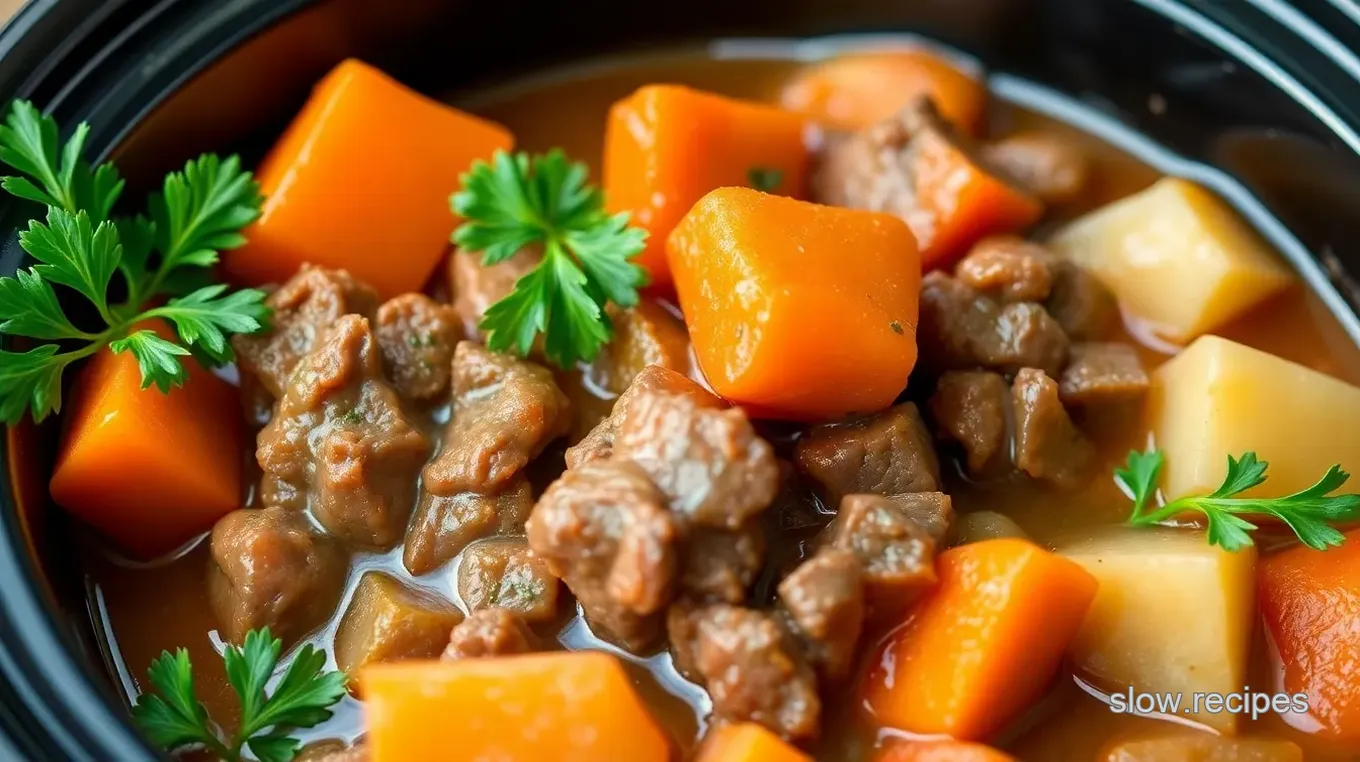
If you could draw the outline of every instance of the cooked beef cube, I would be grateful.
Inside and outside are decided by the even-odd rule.
[[[378,307],[379,298],[375,290],[344,271],[305,265],[301,270],[267,298],[266,303],[273,311],[270,331],[258,334],[239,334],[231,338],[242,374],[254,376],[273,399],[284,396],[289,379],[299,362],[341,317],[352,313],[372,318]]]
[[[697,527],[686,539],[681,552],[680,592],[693,599],[703,601],[738,603],[745,601],[749,590],[762,568],[764,559],[765,537],[759,526],[751,524],[734,531]]]
[[[715,718],[722,721],[759,723],[784,737],[796,740],[816,737],[819,729],[821,707],[815,676],[791,635],[772,614],[725,604],[694,608],[684,605],[673,606],[667,621],[676,667],[709,690]]]
[[[556,384],[550,371],[540,365],[490,350],[466,340],[458,344],[453,359],[453,409],[440,454],[423,469],[422,488],[436,496],[450,497],[466,491],[490,496],[501,492],[550,441],[565,433],[570,424],[569,402]]]
[[[1011,374],[1023,367],[1037,367],[1057,374],[1067,360],[1069,339],[1056,320],[1048,314],[1044,307],[1034,302],[1018,302],[1001,305],[967,285],[937,271],[927,274],[923,281],[918,336],[924,366],[936,372],[982,366]]]
[[[420,294],[406,294],[384,303],[377,312],[376,331],[388,377],[398,392],[409,399],[426,401],[438,399],[448,391],[454,348],[462,337],[461,322],[453,308]]]
[[[568,468],[577,468],[593,460],[608,458],[612,454],[617,431],[634,397],[646,391],[658,391],[689,396],[700,406],[718,409],[725,407],[722,401],[710,392],[681,373],[656,365],[652,365],[644,368],[637,374],[615,403],[611,414],[578,443],[567,449],[565,457]]]
[[[481,541],[468,548],[459,564],[457,585],[460,596],[469,612],[498,607],[516,614],[529,623],[552,620],[556,615],[558,592],[558,579],[551,572],[546,561],[531,554],[526,540],[521,537]]]
[[[546,490],[533,509],[526,528],[529,546],[574,593],[597,634],[637,653],[653,641],[661,625],[658,613],[669,603],[676,582],[679,531],[663,496],[639,466],[625,460],[596,461],[567,472]]]
[[[934,566],[936,543],[928,531],[908,515],[901,505],[891,498],[867,494],[847,495],[841,503],[838,517],[828,529],[829,537],[824,547],[847,551],[855,555],[862,564],[867,602],[877,613],[902,610],[936,585],[937,581]]]
[[[983,148],[980,154],[986,163],[1031,192],[1046,204],[1061,204],[1076,201],[1087,187],[1091,164],[1084,152],[1059,136],[1034,132],[1021,133],[1002,139]]]
[[[1120,343],[1083,343],[1073,345],[1070,359],[1059,380],[1060,397],[1067,405],[1087,405],[1122,402],[1141,398],[1149,388],[1150,382],[1133,347]]]
[[[328,740],[310,744],[303,748],[297,756],[293,758],[293,762],[370,762],[371,757],[367,746],[363,741],[351,747],[339,741]]]
[[[445,497],[423,492],[408,532],[403,554],[404,565],[412,574],[421,575],[443,566],[475,540],[495,534],[515,534],[521,532],[533,505],[532,489],[528,479],[517,475],[502,493],[494,495],[484,495],[473,492],[464,492]]]
[[[955,519],[951,496],[941,492],[928,492],[885,496],[898,506],[908,518],[914,522],[934,540],[936,548],[943,548]]]
[[[542,257],[541,248],[531,244],[504,261],[490,266],[482,265],[482,254],[456,250],[449,256],[448,269],[449,281],[454,298],[453,306],[463,321],[465,336],[476,338],[481,336],[479,325],[487,308],[511,293],[519,279],[537,266]]]
[[[338,605],[349,561],[334,541],[313,531],[304,514],[281,506],[261,509],[240,509],[225,515],[214,527],[210,539],[209,602],[226,640],[240,645],[248,631],[268,626],[275,637],[291,644],[324,621]]]
[[[820,425],[807,432],[799,441],[795,450],[795,460],[800,471],[821,486],[829,505],[837,505],[844,495],[855,493],[891,494],[938,491],[940,487],[939,465],[930,436],[915,405],[911,403],[903,403],[873,416],[846,423]]]
[[[1056,260],[1052,263],[1053,285],[1049,297],[1045,304],[1047,310],[1072,341],[1094,341],[1106,338],[1118,320],[1119,314],[1118,304],[1112,292],[1096,277],[1073,263],[1063,260]]]
[[[491,608],[472,612],[462,623],[454,627],[442,656],[446,660],[512,655],[532,652],[538,649],[538,642],[532,632],[519,616],[503,609]]]
[[[1012,385],[1012,403],[1016,426],[1014,453],[1015,466],[1032,477],[1052,482],[1061,487],[1069,488],[1079,485],[1094,457],[1094,447],[1075,426],[1061,403],[1058,383],[1039,370],[1027,368],[1018,373]]]
[[[667,498],[671,509],[682,523],[735,530],[770,504],[778,487],[778,469],[771,446],[757,435],[743,410],[734,409],[719,410],[706,406],[691,395],[641,390],[632,397],[616,435],[613,457],[637,463]]]
[[[623,394],[643,370],[650,366],[658,366],[683,374],[690,365],[689,341],[684,322],[656,301],[644,300],[630,308],[620,308],[611,304],[608,311],[614,330],[614,336],[591,365],[587,372],[594,385],[615,394]]]
[[[344,541],[367,547],[388,548],[400,542],[414,501],[416,475],[432,448],[428,439],[404,413],[397,395],[382,377],[379,349],[367,318],[349,314],[338,321],[298,367],[272,421],[258,435],[257,459],[263,472],[262,495],[264,503],[301,510],[310,505],[312,513],[328,531]]]
[[[935,422],[938,436],[961,444],[966,454],[967,469],[970,474],[979,475],[986,473],[1007,456],[1007,414],[1010,406],[1009,389],[1003,377],[996,373],[981,371],[969,372],[951,371],[940,377],[935,391],[928,403],[931,416]]]
[[[955,267],[955,276],[959,282],[1002,302],[1041,302],[1049,297],[1053,277],[1049,265],[1052,256],[1040,246],[1017,236],[992,236],[979,241]]]
[[[432,658],[439,655],[448,642],[452,630],[464,617],[452,603],[432,593],[411,588],[392,577],[377,571],[363,574],[340,623],[333,643],[338,668],[353,676],[363,666],[378,662]]]
[[[857,556],[848,551],[830,548],[817,553],[798,567],[778,585],[779,596],[807,650],[810,659],[823,678],[835,681],[847,677],[854,663],[855,651],[865,620],[865,600],[862,566]]]

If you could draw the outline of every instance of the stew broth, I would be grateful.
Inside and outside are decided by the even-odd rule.
[[[603,126],[610,105],[639,86],[654,82],[678,82],[732,96],[771,101],[799,63],[795,60],[761,57],[719,59],[701,51],[612,62],[502,88],[453,97],[454,104],[508,126],[521,149],[540,152],[558,146],[599,173]],[[86,551],[91,614],[107,639],[109,665],[132,700],[144,686],[144,669],[163,650],[187,647],[195,665],[199,691],[213,717],[232,723],[237,708],[217,655],[223,647],[204,587],[208,543],[201,541],[169,563],[130,565],[92,544]],[[1122,522],[1130,502],[1110,478],[1098,478],[1079,491],[1060,494],[1025,482],[981,485],[968,482],[958,465],[945,463],[945,479],[959,515],[983,509],[1007,514],[1040,544],[1053,544],[1089,529]],[[1023,760],[1089,760],[1114,741],[1169,727],[1164,720],[1116,715],[1074,675],[1065,674],[1046,697],[996,743]],[[1360,353],[1339,323],[1312,293],[1300,285],[1217,333],[1360,385]],[[649,707],[682,751],[691,749],[703,731],[710,707],[705,691],[678,675],[667,652],[641,659],[596,640],[578,615],[539,631],[554,631],[565,648],[606,648],[628,660],[637,685]],[[1083,204],[1065,207],[1064,214],[1078,213],[1149,186],[1162,173],[1092,136],[1015,104],[992,103],[995,133],[1024,128],[1054,132],[1082,146],[1092,157],[1099,183]],[[824,734],[812,753],[826,762],[865,762],[879,739],[862,725],[854,699],[827,696]],[[309,641],[328,651],[344,605],[363,571],[378,569],[443,596],[454,597],[457,562],[428,575],[413,578],[402,566],[400,547],[386,553],[356,555],[341,608]],[[1111,474],[1131,449],[1142,449],[1149,435],[1137,417],[1119,414],[1078,421],[1099,447],[1098,473]],[[1245,725],[1243,733],[1288,738],[1304,748],[1309,759],[1331,762],[1357,759],[1355,752],[1291,728],[1274,713]],[[329,739],[351,742],[363,735],[361,704],[347,697],[329,722],[299,734],[308,742]],[[1250,685],[1274,691],[1275,670],[1258,625]],[[1142,332],[1130,325],[1121,339],[1138,344],[1142,362],[1150,371],[1167,358],[1163,347],[1140,339]],[[538,491],[561,467],[561,447],[538,459]],[[801,557],[805,535],[791,539],[783,553]],[[438,437],[443,410],[426,422],[431,436]],[[579,394],[594,387],[570,381],[563,385]],[[872,633],[861,641],[861,652],[871,654]],[[1168,627],[1194,627],[1194,623],[1167,622]]]

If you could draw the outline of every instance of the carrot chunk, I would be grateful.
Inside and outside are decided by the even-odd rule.
[[[437,662],[413,661],[374,664],[360,671],[372,762],[406,762],[416,760],[527,762],[598,762],[603,759],[636,762],[668,762],[670,751],[667,739],[642,704],[617,658],[600,652],[557,653]]]
[[[246,285],[284,282],[305,262],[345,270],[374,286],[384,298],[422,289],[441,259],[456,221],[449,213],[448,198],[458,188],[458,177],[477,159],[489,159],[496,149],[510,150],[514,138],[503,128],[417,94],[364,63],[350,59],[339,64],[316,87],[314,93],[256,172],[266,199],[261,218],[246,231],[247,245],[224,256],[225,271],[233,281]]]
[[[90,358],[73,387],[62,443],[49,488],[55,501],[132,554],[145,559],[169,552],[209,529],[223,515],[241,506],[244,429],[236,389],[184,357],[188,378],[184,386],[166,393],[141,387],[141,373],[131,352],[116,355],[105,348]],[[144,324],[165,338],[171,336],[165,327]]]
[[[904,627],[891,637],[865,683],[866,705],[881,724],[923,734],[945,734],[961,740],[982,740],[1003,727],[1043,691],[1052,679],[1096,592],[1097,581],[1079,565],[1022,539],[997,539],[954,548],[936,558],[940,587],[918,607]]]
[[[875,759],[875,762],[1017,762],[1014,758],[988,746],[974,743],[950,741],[922,741],[918,742],[906,742],[889,747]]]
[[[711,730],[693,762],[812,762],[812,758],[792,747],[762,726],[752,723],[721,726]]]
[[[1339,740],[1360,742],[1360,538],[1360,529],[1347,533],[1344,545],[1322,553],[1302,546],[1264,559],[1259,575],[1260,607],[1283,666],[1284,691],[1307,694],[1310,716],[1321,726],[1318,732]]]
[[[804,142],[805,119],[775,107],[728,98],[675,85],[646,85],[611,108],[606,131],[603,174],[606,202],[611,211],[631,211],[634,223],[650,232],[647,248],[635,260],[649,271],[654,288],[667,292],[672,280],[666,261],[666,238],[679,221],[704,194],[723,186],[765,186],[760,189],[792,197],[804,196],[810,156]]]
[[[740,188],[723,188],[706,195],[676,228],[668,243],[669,259],[698,362],[713,390],[756,415],[801,420],[829,419],[886,408],[903,389],[917,356],[916,331],[921,272],[912,233],[900,219],[886,214],[824,206]]]
[[[926,95],[936,102],[944,116],[967,132],[975,134],[981,125],[987,102],[986,89],[980,82],[937,54],[918,49],[914,50],[875,51],[843,55],[808,67],[797,74],[783,89],[780,102],[786,109],[807,115],[832,127],[850,130],[866,128],[892,116],[919,96]]]

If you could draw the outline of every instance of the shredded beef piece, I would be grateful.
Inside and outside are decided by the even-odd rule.
[[[991,372],[950,371],[940,377],[936,390],[929,402],[929,409],[940,437],[961,443],[965,451],[967,468],[970,474],[981,475],[994,469],[997,463],[1007,459],[1007,416],[1010,406],[1009,388],[1002,376]]]
[[[532,652],[539,649],[537,639],[523,621],[516,615],[499,607],[474,611],[461,623],[453,628],[448,645],[441,658],[447,660],[513,655]]]
[[[1069,405],[1091,405],[1117,403],[1140,399],[1148,390],[1150,382],[1134,348],[1123,343],[1082,343],[1073,346],[1070,360],[1059,380],[1060,395],[1063,402]]]
[[[591,461],[611,457],[617,431],[634,397],[645,392],[658,391],[689,396],[700,406],[721,410],[725,405],[719,398],[682,374],[658,365],[651,365],[642,369],[616,401],[611,414],[580,441],[566,451],[566,463],[568,468],[577,468]]]
[[[1006,235],[989,237],[978,242],[956,266],[955,277],[962,283],[1002,302],[1041,302],[1049,297],[1053,278],[1049,263],[1053,257],[1042,247],[1016,236]]]
[[[1015,465],[1033,478],[1049,481],[1063,488],[1077,487],[1088,474],[1088,468],[1094,458],[1094,447],[1074,425],[1060,401],[1058,384],[1040,370],[1025,368],[1017,375],[1012,386],[1012,402],[1016,426]]]
[[[903,403],[875,415],[850,422],[817,426],[802,436],[795,449],[795,461],[800,471],[819,485],[832,505],[837,504],[843,495],[860,492],[886,494],[939,491],[940,485],[939,465],[930,436],[914,403]]]
[[[375,329],[382,352],[387,375],[398,392],[409,399],[427,401],[437,399],[448,392],[454,348],[462,336],[461,324],[455,311],[447,305],[441,304],[421,294],[406,294],[386,302],[378,309]]]
[[[844,679],[853,667],[856,650],[865,619],[865,600],[862,565],[858,557],[849,551],[830,548],[817,553],[798,567],[778,585],[779,596],[808,652],[810,661],[817,666],[820,676],[829,680]]]
[[[901,611],[935,586],[937,582],[934,566],[936,543],[929,532],[909,516],[900,504],[890,498],[878,495],[858,494],[846,496],[841,503],[838,518],[828,529],[829,537],[824,547],[851,552],[862,563],[867,599],[874,611]]]

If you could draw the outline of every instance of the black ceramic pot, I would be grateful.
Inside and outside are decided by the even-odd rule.
[[[33,0],[0,34],[0,102],[29,97],[69,127],[84,119],[94,125],[87,145],[100,157],[115,155],[134,190],[201,150],[239,151],[252,160],[280,130],[321,74],[347,55],[362,57],[426,92],[446,92],[589,56],[719,37],[804,37],[836,33],[906,31],[925,34],[976,56],[1001,77],[1002,94],[1023,95],[1031,82],[1069,97],[1063,115],[1090,127],[1122,134],[1126,144],[1173,171],[1207,177],[1262,228],[1360,340],[1352,275],[1360,276],[1360,83],[1360,9],[1349,0],[1080,0],[694,0],[682,3],[419,0]],[[61,513],[45,501],[55,426],[10,430],[0,450],[9,467],[0,473],[0,759],[142,760],[155,758],[128,723],[125,701],[108,680],[90,624],[78,554]],[[12,274],[22,254],[12,241],[18,208],[0,207],[7,244],[0,252],[0,274]]]

